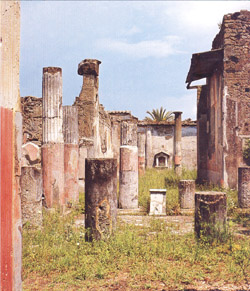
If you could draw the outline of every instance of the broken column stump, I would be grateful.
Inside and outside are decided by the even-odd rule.
[[[85,205],[85,221],[86,235],[85,237],[87,241],[105,239],[109,237],[116,228],[117,206],[117,159],[86,159],[85,168]]]
[[[120,147],[120,164],[119,187],[119,207],[123,209],[133,209],[138,208],[138,150],[137,146],[132,146],[124,145]]]
[[[150,189],[150,210],[149,215],[166,215],[166,189]]]
[[[30,225],[35,226],[42,226],[42,177],[41,170],[34,167],[21,167],[21,197],[22,217],[22,221],[23,225],[26,223],[30,223]]]
[[[193,180],[180,180],[179,185],[178,183],[179,195],[179,199],[180,207],[183,209],[194,209],[195,205],[195,201],[194,197],[195,193],[195,181]]]
[[[195,192],[195,231],[197,238],[205,237],[209,240],[215,240],[213,239],[221,240],[226,231],[227,202],[227,198],[225,192]]]
[[[242,208],[250,208],[250,167],[241,167],[239,168],[238,169],[238,196],[239,206]]]

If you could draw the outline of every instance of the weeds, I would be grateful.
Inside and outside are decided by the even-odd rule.
[[[156,286],[162,289],[183,289],[190,284],[196,285],[204,281],[211,286],[216,282],[221,282],[239,285],[244,283],[249,284],[248,279],[250,275],[250,237],[236,237],[229,233],[228,237],[220,242],[210,244],[205,240],[196,240],[193,233],[179,235],[170,231],[170,227],[162,219],[150,218],[150,226],[135,226],[118,222],[116,233],[105,241],[85,242],[85,228],[75,226],[75,218],[84,211],[84,195],[80,194],[80,205],[66,217],[61,217],[59,213],[44,213],[43,225],[41,229],[32,229],[25,226],[23,230],[23,266],[24,290],[84,290],[91,288],[96,291],[101,285],[109,286],[110,279],[119,291],[119,282],[125,282],[121,289],[137,288],[138,290],[149,289]],[[140,179],[139,204],[145,208],[149,208],[149,188],[167,188],[167,211],[171,214],[178,213],[179,205],[178,199],[177,178],[171,170],[147,170]],[[46,286],[39,289],[34,287],[37,282],[28,286],[28,278],[33,277],[46,277]],[[228,191],[229,209],[233,214],[236,206],[235,192]],[[243,221],[248,222],[249,216],[237,215],[234,222]],[[185,172],[183,178],[188,179],[195,179],[195,173]],[[231,220],[228,227],[232,227]]]

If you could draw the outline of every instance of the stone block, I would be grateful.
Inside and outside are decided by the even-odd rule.
[[[166,189],[150,189],[150,210],[149,215],[166,215]]]

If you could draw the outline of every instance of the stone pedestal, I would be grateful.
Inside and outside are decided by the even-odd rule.
[[[110,236],[116,227],[117,207],[117,161],[114,159],[86,159],[85,169],[86,169],[85,177],[86,181],[85,188],[86,189],[85,196],[85,227],[87,231],[86,236],[86,240],[90,240],[95,239],[95,240],[104,239]]]
[[[166,215],[166,189],[150,189],[150,210],[149,215]]]
[[[193,180],[180,180],[178,187],[179,189],[179,197],[180,207],[183,209],[194,209],[195,205],[195,201],[194,197],[195,193],[195,181]]]
[[[250,208],[250,167],[241,167],[239,168],[238,169],[238,196],[239,206],[242,208]]]
[[[41,170],[34,167],[22,167],[21,172],[21,196],[22,218],[22,223],[24,224],[28,222],[33,226],[42,226],[42,175]]]
[[[119,187],[119,208],[126,209],[131,209],[138,208],[138,150],[137,146],[127,146],[125,145],[120,147],[120,169],[119,182],[120,180]]]
[[[222,234],[225,232],[226,228],[227,206],[227,198],[225,193],[221,192],[195,192],[195,232],[198,238],[204,236],[212,239],[215,238],[220,239]]]

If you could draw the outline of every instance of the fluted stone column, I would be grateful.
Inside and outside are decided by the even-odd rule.
[[[86,240],[99,239],[104,239],[109,237],[116,228],[117,206],[117,163],[116,159],[86,159],[86,171],[85,178],[86,176],[85,195],[85,227],[87,231],[86,234]]]
[[[182,112],[180,112],[176,111],[177,112],[174,112],[175,116],[175,120],[174,139],[174,160],[175,170],[176,174],[181,175],[182,167],[181,168],[182,153],[181,149],[182,145],[181,146],[182,132],[182,125],[181,116]]]
[[[120,180],[119,187],[119,207],[123,209],[133,209],[138,208],[138,150],[137,146],[132,146],[124,145],[120,147],[120,169],[119,182]]]
[[[64,187],[65,201],[71,203],[76,204],[79,200],[79,188],[78,179],[79,167],[78,132],[78,111],[77,107],[73,106],[63,106],[63,122],[64,144]]]
[[[195,181],[193,180],[180,180],[178,187],[179,191],[179,197],[180,207],[183,209],[194,209],[195,205],[195,201],[194,197],[195,193]]]
[[[64,150],[63,129],[62,92],[62,69],[55,67],[43,68],[43,84],[42,88],[43,98],[43,134],[42,157],[43,187],[47,208],[55,207],[61,207],[65,204],[64,189]]]
[[[138,133],[138,163],[139,175],[143,175],[145,172],[145,153],[146,141],[146,137],[145,133]]]
[[[238,196],[239,206],[242,208],[250,208],[250,167],[241,167],[239,168],[238,169]]]
[[[20,44],[20,5],[19,1],[0,1],[0,289],[11,291],[22,290],[21,268],[22,266],[22,226],[21,203],[21,189],[20,185],[21,167],[22,126],[22,117],[20,103],[19,68]]]

